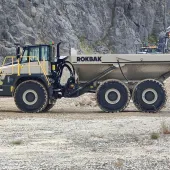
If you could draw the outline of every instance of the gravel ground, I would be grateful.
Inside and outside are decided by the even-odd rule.
[[[169,129],[170,125],[170,102],[168,98],[167,107],[157,114],[138,113],[131,102],[125,113],[112,114],[104,113],[95,105],[94,96],[88,94],[76,99],[61,99],[50,112],[45,114],[24,114],[19,111],[11,98],[0,98],[0,169],[17,169],[28,169],[71,170],[123,170],[170,170],[170,134],[164,134],[162,130]],[[151,136],[154,132],[158,139],[152,139]],[[170,79],[165,83],[167,88],[170,84]],[[168,90],[168,95],[170,95],[170,90]]]

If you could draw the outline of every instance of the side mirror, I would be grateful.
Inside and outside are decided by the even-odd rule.
[[[18,45],[16,48],[16,55],[17,59],[19,59],[21,55],[21,47]]]

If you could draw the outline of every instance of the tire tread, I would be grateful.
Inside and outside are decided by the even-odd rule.
[[[27,80],[23,82],[18,85],[15,90],[14,95],[14,100],[18,109],[19,109],[23,112],[28,113],[39,113],[47,106],[48,102],[48,93],[46,89],[43,84],[38,81],[34,80]],[[30,112],[29,111],[19,108],[19,106],[17,105],[16,98],[17,97],[15,97],[18,90],[23,84],[30,83],[28,82],[32,82],[37,84],[41,87],[39,88],[42,88],[45,93],[45,101],[42,107],[37,110],[38,111],[32,112],[34,111]]]
[[[100,84],[98,88],[97,87],[96,96],[96,100],[98,105],[100,109],[107,113],[118,113],[124,111],[127,107],[128,106],[131,99],[131,94],[129,89],[122,81],[115,79],[110,79],[108,80],[107,80]],[[98,101],[98,97],[97,96],[99,92],[101,87],[105,84],[110,82],[114,82],[114,81],[118,82],[123,85],[126,89],[128,94],[128,99],[125,106],[122,108],[116,111],[113,111],[111,112],[107,110],[103,107],[102,107]]]
[[[132,95],[133,102],[136,107],[140,112],[149,113],[156,113],[163,109],[165,107],[167,100],[167,92],[164,85],[160,81],[153,79],[147,79],[143,80],[139,82],[138,82],[134,88]],[[159,109],[158,108],[153,111],[149,111],[148,109],[148,111],[143,109],[142,108],[135,100],[134,98],[135,96],[135,90],[136,90],[138,85],[146,81],[149,81],[154,82],[160,85],[162,88],[165,94],[165,101]]]

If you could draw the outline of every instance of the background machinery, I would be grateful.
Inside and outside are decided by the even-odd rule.
[[[165,53],[169,53],[169,49],[170,45],[169,46],[170,34],[170,27],[168,27],[165,32],[161,32],[159,36],[158,41],[159,42],[155,43],[157,45],[144,45],[143,48],[142,46],[138,52],[137,50],[137,54],[156,54]]]
[[[158,54],[163,52],[156,46],[147,46],[140,48],[140,50],[136,53],[139,54],[149,54],[147,53],[152,54]]]
[[[76,49],[71,49],[71,55],[68,57],[60,56],[60,43],[59,43],[56,50],[54,45],[44,45],[26,46],[22,48],[17,44],[17,52],[16,56],[8,57],[5,58],[3,65],[0,69],[0,96],[14,97],[15,102],[18,108],[24,112],[45,112],[51,109],[55,104],[57,100],[63,97],[68,98],[77,97],[86,93],[96,93],[96,99],[99,106],[104,112],[122,112],[128,105],[130,100],[132,99],[135,105],[140,111],[149,112],[156,112],[162,109],[166,103],[167,97],[163,82],[170,76],[170,55],[166,54],[155,54],[157,55],[149,54],[144,55],[138,54],[102,54],[78,55]],[[64,84],[61,83],[61,79],[64,75],[63,70],[67,69],[69,74],[67,80]]]

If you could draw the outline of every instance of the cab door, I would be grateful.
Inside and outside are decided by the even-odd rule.
[[[38,46],[32,46],[27,48],[27,53],[25,50],[21,64],[21,74],[41,74],[41,68],[38,61],[40,58],[40,47]],[[30,59],[30,63],[29,61]]]

